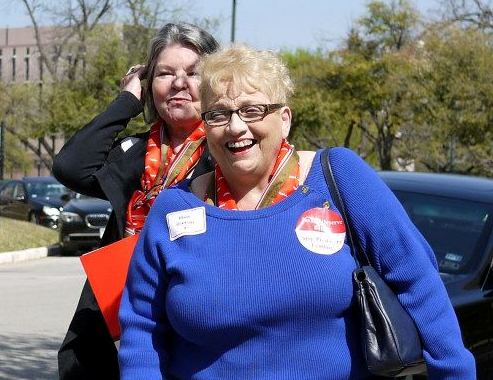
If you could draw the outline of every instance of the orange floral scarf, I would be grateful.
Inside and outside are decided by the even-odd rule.
[[[133,194],[128,204],[126,221],[125,236],[133,235],[139,232],[142,228],[149,211],[156,197],[162,189],[169,187],[183,180],[193,169],[199,160],[205,149],[205,132],[203,123],[187,138],[179,152],[175,155],[170,145],[164,128],[162,122],[157,122],[151,128],[147,144],[145,159],[145,165],[144,172],[141,178],[141,183],[142,189],[136,190]]]
[[[300,169],[299,162],[299,158],[293,146],[284,139],[282,143],[272,172],[269,178],[269,183],[255,209],[266,207],[277,203],[291,195],[299,186]],[[205,201],[216,205],[217,207],[232,210],[238,210],[236,202],[232,196],[227,183],[219,167],[216,163],[214,179],[215,185],[211,191],[212,195],[206,194]]]

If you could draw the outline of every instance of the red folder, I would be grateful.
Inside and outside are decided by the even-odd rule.
[[[127,275],[129,263],[139,235],[137,234],[122,239],[114,243],[92,251],[85,254],[80,257],[83,266],[96,299],[101,310],[110,333],[114,340],[119,339],[120,333],[120,327],[118,319],[118,314],[121,298]]]

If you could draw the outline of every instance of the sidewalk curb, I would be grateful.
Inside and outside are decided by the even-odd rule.
[[[37,259],[43,258],[49,256],[53,256],[57,250],[57,246],[51,246],[47,247],[43,247],[31,248],[23,250],[7,252],[0,252],[0,264],[7,264]]]

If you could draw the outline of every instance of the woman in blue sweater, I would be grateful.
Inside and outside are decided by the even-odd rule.
[[[133,256],[120,309],[122,334],[119,356],[122,379],[371,379],[362,352],[351,276],[356,265],[345,240],[345,226],[327,188],[322,171],[320,152],[297,152],[287,141],[292,114],[286,103],[292,91],[292,84],[286,68],[273,53],[255,51],[245,47],[234,47],[210,56],[203,62],[200,92],[209,149],[217,164],[214,171],[162,192],[151,210]],[[423,353],[430,379],[475,379],[474,358],[464,347],[455,315],[438,272],[433,253],[391,192],[368,165],[350,150],[335,147],[330,156],[335,178],[357,234],[376,269],[397,294],[401,302],[415,322],[423,342]]]

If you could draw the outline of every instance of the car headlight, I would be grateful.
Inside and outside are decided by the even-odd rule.
[[[43,206],[43,208],[42,210],[45,215],[50,216],[56,216],[60,215],[60,210],[57,208],[52,207],[48,206]]]
[[[60,219],[65,223],[69,223],[78,222],[82,221],[82,217],[79,214],[70,212],[62,211],[60,215]]]

